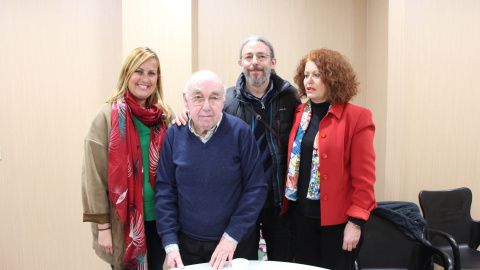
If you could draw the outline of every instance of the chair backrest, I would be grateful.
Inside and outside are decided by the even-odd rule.
[[[418,242],[409,238],[403,233],[391,222],[373,213],[372,212],[369,219],[364,226],[363,231],[364,239],[357,260],[360,269],[433,269],[433,264],[431,259],[434,253],[431,249],[435,249]]]
[[[419,202],[425,219],[429,228],[442,231],[448,233],[456,240],[458,245],[465,244],[469,244],[472,237],[472,220],[470,212],[472,201],[472,193],[470,189],[464,187],[456,189],[440,191],[421,191],[419,194]]]

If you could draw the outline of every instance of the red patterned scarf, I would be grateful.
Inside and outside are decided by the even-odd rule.
[[[162,120],[162,110],[155,106],[144,109],[127,92],[126,96],[112,105],[112,118],[108,162],[109,197],[115,208],[117,214],[124,226],[124,239],[126,243],[125,260],[125,269],[148,269],[146,253],[146,243],[144,227],[143,190],[143,168],[140,142],[138,132],[134,122],[133,115],[151,130],[149,149],[149,181],[154,191],[155,177],[160,155],[161,146],[166,130],[165,124]]]

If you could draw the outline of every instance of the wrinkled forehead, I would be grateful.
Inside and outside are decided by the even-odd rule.
[[[199,89],[193,89],[189,91],[189,95],[194,95],[211,96],[220,96],[224,95],[224,91],[220,91],[216,90],[211,91]]]
[[[189,93],[193,95],[198,94],[200,94],[204,96],[219,95],[223,95],[225,94],[223,84],[220,80],[212,79],[199,79],[201,80],[196,80],[192,82],[189,88]]]

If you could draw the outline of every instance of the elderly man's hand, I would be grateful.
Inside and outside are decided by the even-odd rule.
[[[187,124],[188,120],[188,116],[189,110],[187,109],[183,109],[177,117],[173,120],[172,121],[172,125],[183,126],[181,125],[185,126]]]
[[[219,269],[223,269],[224,265],[228,258],[228,267],[229,267],[233,266],[231,262],[233,258],[234,252],[237,246],[237,244],[228,239],[224,237],[222,237],[213,254],[209,263],[213,270]]]
[[[169,269],[176,268],[183,269],[184,267],[180,254],[178,250],[174,250],[174,251],[169,252],[166,257],[167,262],[167,266]]]

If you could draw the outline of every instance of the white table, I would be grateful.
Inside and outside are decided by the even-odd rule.
[[[251,260],[248,264],[248,270],[323,270],[328,270],[323,268],[306,265],[294,263],[281,262],[275,261],[259,261]],[[193,265],[185,266],[184,270],[211,270],[211,267],[206,262],[201,264],[197,264]],[[240,269],[235,267],[235,260],[232,261],[233,264],[231,268],[225,267],[222,269],[227,270],[235,270]]]

